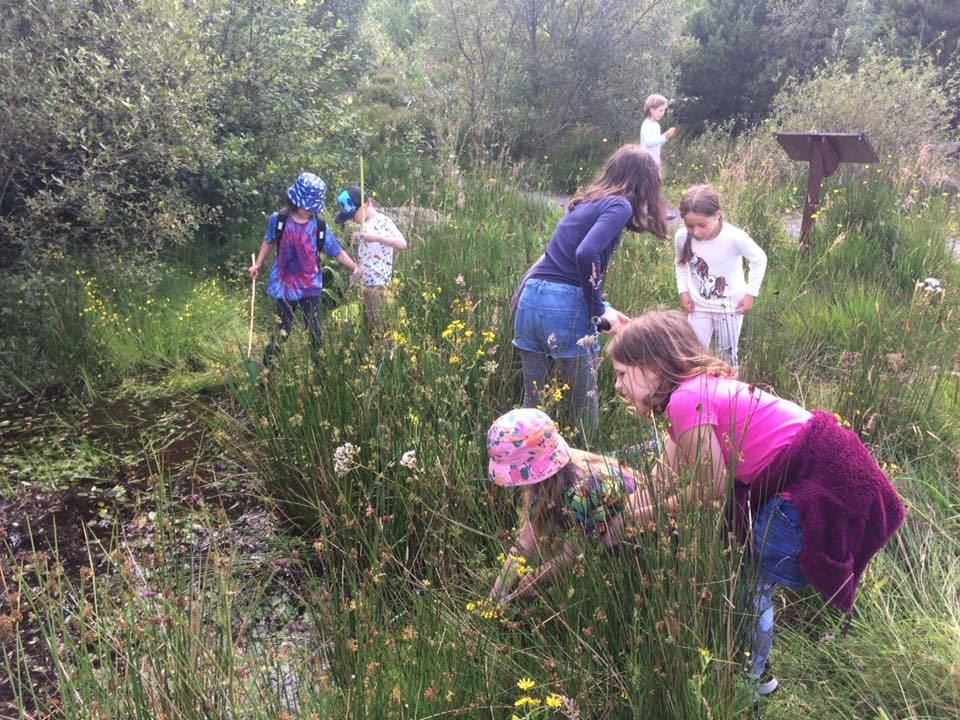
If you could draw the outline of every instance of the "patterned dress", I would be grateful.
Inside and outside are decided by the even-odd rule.
[[[587,537],[603,535],[607,530],[608,524],[625,511],[628,497],[635,491],[639,472],[622,464],[614,458],[571,448],[570,461],[576,479],[564,490],[561,514],[563,525],[568,529],[578,528]]]

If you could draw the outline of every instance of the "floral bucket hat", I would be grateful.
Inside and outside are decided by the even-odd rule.
[[[290,187],[287,192],[287,197],[293,205],[313,213],[320,213],[324,211],[326,185],[317,175],[303,171]]]
[[[541,482],[556,473],[570,462],[570,451],[568,445],[560,435],[553,420],[540,410],[524,408],[510,411],[494,421],[487,434],[487,446],[489,458],[488,479],[497,485],[504,487],[529,485]]]

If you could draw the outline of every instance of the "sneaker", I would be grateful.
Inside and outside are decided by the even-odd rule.
[[[765,697],[770,695],[778,689],[779,685],[778,679],[767,668],[758,680],[757,688],[757,694],[761,697]]]

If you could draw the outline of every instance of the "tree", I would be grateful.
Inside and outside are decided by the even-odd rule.
[[[885,37],[892,50],[904,57],[927,55],[941,68],[946,67],[955,56],[960,36],[960,4],[955,0],[871,0],[870,5],[878,20],[878,36]]]
[[[678,59],[678,92],[682,99],[681,110],[685,122],[702,123],[706,121],[717,123],[733,118],[739,129],[759,121],[769,108],[772,99],[783,79],[777,66],[775,49],[767,33],[768,0],[707,0],[701,8],[688,18],[686,30],[695,43],[691,52]]]
[[[871,9],[877,18],[878,36],[903,58],[908,59],[926,56],[932,59],[936,66],[944,70],[944,86],[950,98],[951,126],[955,129],[960,128],[960,28],[960,2],[953,0],[870,0]]]
[[[660,89],[668,74],[662,66],[673,35],[678,0],[434,0],[434,9],[425,56],[435,82],[448,89],[461,105],[464,125],[477,136],[503,137],[525,152],[537,152],[546,143],[561,139],[577,127],[588,124],[611,132],[638,127],[645,95]]]
[[[770,0],[767,31],[776,44],[777,58],[783,75],[802,80],[812,76],[815,70],[835,58],[856,59],[861,53],[865,38],[854,21],[856,9],[849,0]]]
[[[683,98],[681,110],[685,121],[694,123],[734,121],[735,130],[741,130],[760,121],[768,112],[774,95],[788,78],[805,79],[825,62],[846,53],[848,40],[859,53],[860,39],[847,37],[851,27],[851,3],[847,0],[707,0],[687,21],[686,31],[693,41],[693,49],[678,59],[678,92]]]

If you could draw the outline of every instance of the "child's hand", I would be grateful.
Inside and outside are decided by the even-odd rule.
[[[358,242],[364,239],[364,237],[365,233],[361,233],[360,231],[357,231],[353,233],[351,237],[353,242]]]
[[[601,320],[605,320],[608,325],[608,329],[600,331],[611,335],[615,335],[630,321],[629,317],[612,307],[608,306],[600,318]]]
[[[684,292],[680,294],[680,305],[683,310],[689,314],[695,312],[695,306],[694,302],[692,298],[688,292]]]
[[[362,279],[363,273],[363,269],[359,266],[355,266],[355,267],[351,274],[350,279],[350,283],[351,285],[360,283]]]
[[[669,138],[673,138],[676,134],[677,130],[676,127],[670,127],[664,134],[669,140]]]
[[[509,603],[517,599],[529,599],[536,596],[536,591],[535,587],[536,579],[536,573],[531,573],[521,577],[516,590],[508,595],[504,600],[504,603]]]
[[[735,310],[736,314],[746,315],[750,312],[753,306],[755,299],[752,295],[744,295],[738,304]]]
[[[254,281],[257,279],[259,272],[259,265],[255,264],[249,267],[247,271],[250,278]]]

